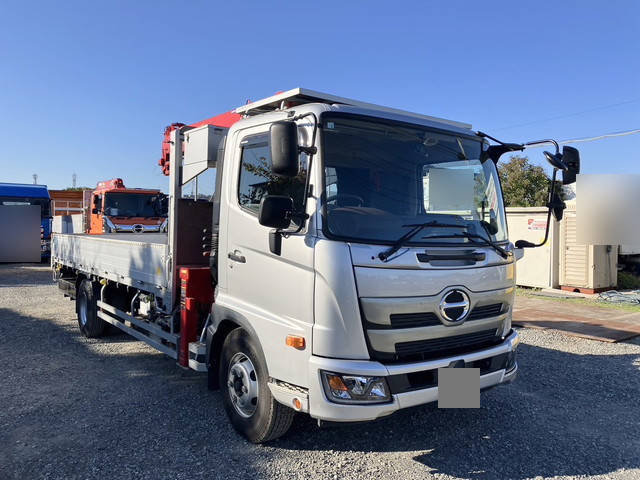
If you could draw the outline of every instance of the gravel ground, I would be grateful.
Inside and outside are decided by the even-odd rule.
[[[218,392],[208,392],[203,375],[180,369],[170,359],[121,333],[97,340],[84,339],[78,332],[73,304],[57,292],[46,266],[0,265],[0,478],[79,478],[194,479],[199,478],[402,479],[497,478],[591,478],[640,479],[640,342],[609,344],[569,337],[551,331],[521,330],[524,342],[520,348],[520,375],[515,383],[483,393],[481,410],[439,410],[432,404],[403,412],[373,423],[320,430],[308,417],[298,416],[288,436],[267,446],[253,446],[234,433],[227,421]]]

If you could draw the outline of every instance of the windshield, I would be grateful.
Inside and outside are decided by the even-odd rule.
[[[6,206],[27,205],[37,205],[41,207],[41,218],[47,218],[51,217],[50,206],[50,199],[46,198],[15,197],[0,197],[0,205]]]
[[[323,150],[325,185],[325,227],[329,235],[349,240],[389,243],[395,241],[410,230],[410,225],[432,222],[449,225],[427,227],[408,242],[412,244],[439,243],[469,243],[469,239],[461,238],[460,231],[488,237],[497,242],[507,241],[506,222],[496,167],[491,160],[481,162],[482,144],[480,140],[421,127],[395,123],[385,123],[350,117],[326,115],[323,119]],[[453,238],[427,240],[424,236],[435,235],[445,236],[451,234],[459,234]]]
[[[110,193],[105,193],[104,210],[104,214],[110,216],[139,217],[167,217],[166,203],[162,201],[163,194],[124,193]]]

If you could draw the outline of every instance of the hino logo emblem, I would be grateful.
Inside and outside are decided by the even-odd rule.
[[[132,230],[136,233],[142,233],[144,230],[144,226],[140,224],[135,224],[134,226],[133,224]]]
[[[442,323],[449,326],[463,323],[470,309],[470,301],[468,296],[463,290],[453,289],[445,293],[440,301],[439,308]]]

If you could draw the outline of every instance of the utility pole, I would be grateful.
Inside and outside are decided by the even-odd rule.
[[[33,182],[34,186],[36,183],[37,185],[38,175],[34,173],[32,176],[33,178]]]
[[[77,177],[76,173],[73,173],[72,176],[72,186],[75,190],[76,186]]]

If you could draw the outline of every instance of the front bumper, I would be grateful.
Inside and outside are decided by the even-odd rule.
[[[308,395],[308,412],[312,417],[332,422],[352,422],[373,420],[390,414],[400,409],[438,401],[438,385],[419,388],[408,386],[401,388],[396,387],[397,393],[393,393],[391,401],[383,404],[364,405],[349,405],[333,403],[327,399],[322,386],[320,374],[321,370],[360,375],[383,376],[389,380],[409,377],[413,374],[423,378],[428,377],[430,372],[437,372],[438,368],[446,367],[455,362],[464,361],[466,366],[473,367],[492,363],[491,359],[504,357],[515,350],[519,342],[517,333],[513,330],[501,344],[480,351],[416,363],[388,365],[373,361],[343,360],[312,356],[310,360],[310,385]],[[480,388],[485,389],[514,380],[517,374],[517,362],[508,371],[503,368],[496,370],[487,369],[488,373],[482,374],[481,367]]]

